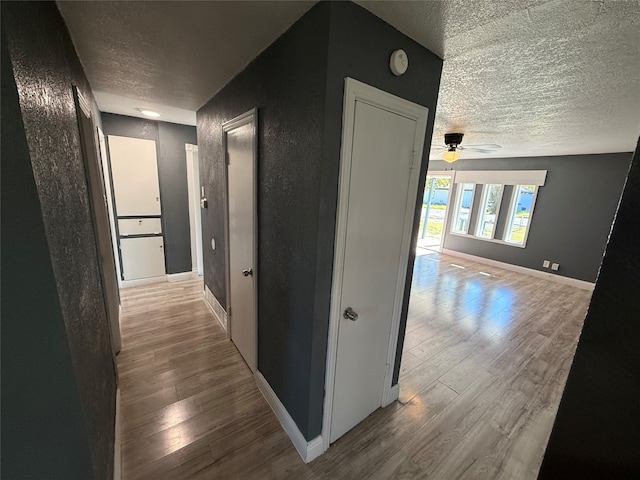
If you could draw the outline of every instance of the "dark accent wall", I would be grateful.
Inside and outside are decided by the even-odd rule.
[[[99,115],[89,86],[62,19],[53,2],[2,2],[2,30],[7,39],[8,53],[3,50],[2,175],[2,280],[2,457],[3,478],[109,478],[113,477],[113,457],[116,381],[89,199],[72,90],[74,83],[92,106],[94,122],[99,125]],[[11,72],[17,87],[19,110],[15,109],[15,93],[5,93]]]
[[[444,248],[550,273],[554,272],[541,266],[544,259],[560,264],[559,275],[594,283],[601,262],[608,236],[633,153],[614,153],[609,154],[541,157],[458,160],[453,166],[456,171],[475,170],[548,170],[545,185],[539,188],[527,241],[525,248],[485,241],[469,236],[461,236],[450,233],[453,214],[449,215],[443,244]],[[430,169],[436,171],[451,167],[443,161],[432,161]],[[508,213],[509,191],[505,191],[500,218]],[[476,189],[472,227],[477,216],[480,198],[479,189]],[[451,207],[456,194],[453,190],[450,202]]]
[[[344,93],[344,77],[350,77],[397,96],[429,108],[415,213],[410,254],[407,272],[393,382],[397,384],[405,331],[419,222],[421,202],[427,167],[443,60],[377,17],[352,2],[331,2],[331,28],[325,117],[323,186],[324,192],[321,207],[320,249],[318,253],[318,287],[316,294],[318,309],[315,320],[317,360],[313,378],[314,398],[317,402],[323,395],[325,369],[324,364],[326,353],[327,328],[328,324],[335,230],[335,222],[342,127],[342,109]],[[407,53],[409,68],[404,75],[397,77],[389,69],[389,59],[392,52],[401,48]],[[315,422],[320,427],[322,416],[322,404],[314,405]]]
[[[4,478],[88,478],[92,476],[91,459],[80,408],[80,401],[74,379],[74,373],[45,231],[17,94],[3,28],[2,35],[2,136],[1,190],[2,194],[2,247],[1,251],[2,281],[1,297],[2,307],[1,335],[2,401],[2,469]],[[38,302],[33,302],[36,290]]]
[[[254,107],[258,107],[258,222],[258,292],[258,367],[280,398],[304,435],[311,438],[315,432],[309,430],[309,387],[312,357],[314,297],[322,157],[322,141],[327,53],[329,5],[320,4],[314,8],[256,59],[198,112],[198,129],[201,178],[210,207],[203,211],[203,245],[209,245],[212,237],[216,240],[216,251],[204,247],[205,283],[223,306],[227,305],[225,281],[225,243],[224,220],[225,211],[224,182],[225,157],[222,142],[222,124]]]
[[[258,188],[259,230],[258,367],[309,441],[321,432],[339,169],[344,79],[348,76],[428,107],[430,114],[426,138],[430,139],[442,63],[440,59],[357,5],[345,2],[322,2],[315,6],[226,86],[198,112],[198,131],[202,178],[210,206],[203,214],[204,245],[215,237],[217,248],[204,251],[205,282],[222,305],[227,305],[225,282],[224,183],[224,157],[221,124],[255,107],[258,107]],[[389,55],[399,47],[408,52],[410,67],[403,77],[395,77],[389,70]],[[427,168],[426,147],[423,170]],[[403,321],[406,317],[406,300]]]
[[[640,308],[638,300],[640,289],[640,220],[640,145],[639,141],[613,227],[577,348],[538,479],[594,480],[603,478],[615,480],[640,478]]]
[[[165,249],[166,270],[168,274],[192,271],[191,254],[185,143],[197,145],[196,128],[192,126],[161,122],[126,116],[107,113],[102,113],[103,131],[106,135],[114,135],[152,140],[156,142],[159,182],[161,198],[162,218]]]

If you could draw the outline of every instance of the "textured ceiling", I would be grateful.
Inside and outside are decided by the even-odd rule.
[[[633,151],[640,131],[640,1],[520,0],[501,1],[489,0],[402,1],[360,1],[356,2],[445,59],[433,143],[441,144],[444,132],[460,131],[465,133],[464,145],[496,142],[504,147],[492,155],[464,153],[467,158],[493,156],[514,157]],[[164,120],[194,124],[194,112],[308,9],[314,2],[58,2],[102,110],[137,116],[135,107],[150,106],[162,111]]]
[[[234,1],[230,2],[216,1],[129,1],[121,2],[99,1],[58,1],[57,5],[66,23],[101,110],[133,116],[141,116],[135,108],[148,107],[161,111],[163,120],[195,125],[195,111],[199,108],[311,7],[316,2]]]

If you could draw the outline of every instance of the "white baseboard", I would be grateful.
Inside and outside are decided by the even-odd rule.
[[[219,303],[217,299],[205,284],[204,295],[203,299],[212,312],[214,316],[224,330],[228,332],[227,326],[228,320],[227,313],[223,306]]]
[[[309,463],[323,453],[323,443],[321,435],[308,442],[301,433],[296,424],[267,381],[259,371],[255,371],[254,377],[257,385],[267,402],[273,411],[298,452],[305,463]]]
[[[568,285],[589,291],[593,291],[595,284],[593,283],[563,276],[549,273],[529,268],[510,264],[453,250],[442,248],[441,253],[452,256],[457,257],[507,270],[513,271],[540,278]]]
[[[144,285],[156,283],[167,282],[167,278],[166,274],[161,276],[153,277],[131,280],[123,280],[122,283],[121,288],[126,288]]]
[[[118,387],[116,391],[115,421],[114,438],[114,480],[121,480],[121,423],[120,394],[120,388]]]
[[[195,273],[192,271],[182,272],[173,274],[169,274],[161,276],[140,279],[130,280],[122,280],[120,288],[126,288],[150,284],[156,283],[169,282],[176,282],[198,278],[198,273],[196,269]]]
[[[170,282],[176,282],[196,278],[191,271],[186,271],[188,272],[183,272],[172,274],[168,274],[166,279]]]

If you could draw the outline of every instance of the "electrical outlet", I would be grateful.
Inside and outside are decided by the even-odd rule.
[[[551,269],[555,271],[558,271],[559,269],[559,265],[558,263],[554,263],[551,265]]]
[[[548,260],[544,260],[543,263],[543,268],[549,268],[550,266],[550,261]]]

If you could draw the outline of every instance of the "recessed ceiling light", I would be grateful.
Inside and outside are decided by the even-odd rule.
[[[160,112],[144,108],[139,108],[136,110],[139,110],[143,115],[151,117],[160,117]]]

